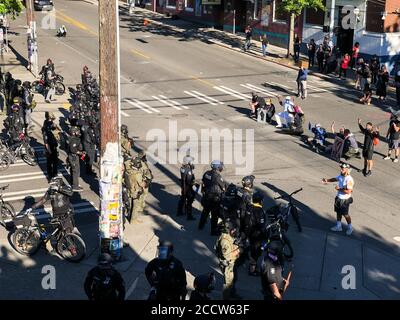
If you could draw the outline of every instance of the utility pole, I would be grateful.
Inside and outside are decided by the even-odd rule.
[[[123,241],[122,192],[122,163],[120,155],[119,131],[119,75],[118,0],[99,0],[99,47],[100,69],[99,73],[100,77],[100,128],[101,132],[100,139],[100,212],[99,225],[100,243],[101,253],[107,252],[111,254],[115,260],[119,260],[122,256]]]
[[[38,74],[38,62],[37,43],[36,24],[35,17],[33,11],[33,7],[32,0],[26,0],[26,4],[27,24],[28,28],[27,33],[27,43],[28,53],[29,69],[36,77]]]

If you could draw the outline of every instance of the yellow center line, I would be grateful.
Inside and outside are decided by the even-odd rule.
[[[192,79],[202,82],[202,83],[208,85],[206,86],[214,87],[215,85],[210,82],[207,81],[199,78],[195,76],[191,76]]]
[[[98,33],[91,30],[85,25],[74,19],[64,14],[59,11],[57,11],[56,14],[56,18],[60,20],[71,24],[78,28],[87,32],[97,37],[98,37]]]
[[[150,57],[134,49],[131,49],[131,52],[134,54],[138,55],[147,59],[151,59]]]

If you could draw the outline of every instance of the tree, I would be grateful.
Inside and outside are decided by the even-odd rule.
[[[310,9],[314,9],[316,12],[319,8],[321,10],[325,10],[324,4],[324,0],[283,0],[278,10],[288,13],[290,17],[289,32],[289,36],[287,52],[287,58],[294,54],[294,47],[293,49],[294,41],[294,28],[295,18],[299,16],[305,8]]]
[[[0,5],[0,15],[9,15],[13,18],[14,18],[20,14],[23,8],[23,5],[21,0],[1,0]]]

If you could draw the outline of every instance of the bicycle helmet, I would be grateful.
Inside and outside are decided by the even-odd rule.
[[[248,175],[250,176],[245,176],[242,180],[242,185],[243,187],[252,188],[253,186],[254,181],[255,177],[254,175]]]
[[[121,134],[124,135],[128,135],[128,128],[127,126],[123,124],[122,126],[121,124]]]
[[[160,240],[157,249],[157,255],[160,260],[166,260],[170,258],[173,252],[173,246],[172,242],[164,240]]]
[[[141,158],[137,157],[136,157],[132,159],[132,166],[135,168],[140,169],[142,167]]]
[[[260,192],[256,192],[253,194],[252,201],[253,203],[257,203],[261,204],[263,202],[264,198],[263,194]]]
[[[108,253],[104,253],[100,254],[100,255],[98,259],[98,264],[101,265],[108,265],[112,264],[113,260],[112,256]]]
[[[193,284],[194,288],[200,292],[210,293],[215,287],[216,278],[213,272],[205,274],[203,274],[196,277]]]
[[[12,104],[11,110],[14,112],[18,112],[19,110],[19,105],[15,104],[13,106]]]
[[[184,165],[193,164],[194,158],[188,155],[183,158],[183,163]]]
[[[224,168],[224,163],[219,160],[213,160],[210,165],[213,170],[215,170],[222,171]]]

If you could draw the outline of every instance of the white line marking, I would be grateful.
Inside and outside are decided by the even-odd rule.
[[[168,101],[156,96],[152,96],[152,98],[157,100],[166,105],[172,107],[177,110],[182,110],[181,108],[173,104]]]
[[[224,86],[219,86],[222,88],[238,95],[239,95],[243,96],[246,100],[248,99],[252,99],[250,98],[252,97],[246,94],[241,93],[228,87]]]
[[[17,195],[26,194],[28,194],[32,192],[44,192],[48,190],[48,188],[44,188],[40,189],[35,189],[27,190],[12,192],[4,193],[3,196],[6,197]]]
[[[269,83],[276,86],[282,87],[288,89],[293,89],[291,87],[281,84],[273,82],[269,81],[271,82],[267,82],[265,83]]]
[[[196,98],[197,99],[198,99],[209,104],[213,105],[217,105],[217,104],[202,97],[197,95],[194,93],[188,91],[184,91],[184,93]]]
[[[242,86],[253,91],[264,93],[268,96],[272,97],[273,96],[278,96],[278,95],[274,93],[264,89],[254,86],[250,84],[241,84],[241,86]]]
[[[128,99],[125,99],[125,101],[131,105],[140,109],[150,114],[153,113],[149,110],[148,110],[137,104]]]
[[[393,238],[395,241],[400,242],[400,236],[397,236]]]
[[[13,201],[22,200],[26,198],[27,197],[31,197],[35,199],[38,198],[43,197],[44,193],[43,191],[42,193],[32,194],[27,194],[11,197],[4,198],[4,201],[9,201],[9,202]]]
[[[47,175],[46,176],[47,172],[42,173],[38,172],[39,173],[32,173],[28,174],[32,176],[28,177],[18,178],[6,179],[2,179],[0,180],[0,184],[3,184],[13,182],[26,181],[31,180],[46,179]],[[28,175],[26,174],[17,174],[13,176],[16,177],[23,175]],[[67,171],[65,170],[60,170],[60,172],[63,171],[61,172],[67,173]],[[10,175],[8,176],[12,176],[14,175]]]
[[[122,110],[120,110],[121,114],[126,117],[130,117],[131,116]]]
[[[138,276],[129,288],[126,294],[126,295],[125,299],[127,300],[134,291],[136,288],[138,281],[139,277]]]
[[[185,109],[189,109],[190,108],[176,101],[169,99],[166,97],[162,95],[160,95],[158,96],[169,101],[175,105]]]
[[[326,92],[331,92],[327,90],[326,89],[314,87],[315,86],[309,85],[307,82],[307,88],[311,89],[312,90]],[[292,80],[292,82],[297,83],[295,80]]]
[[[214,98],[208,96],[197,91],[193,90],[192,91],[192,92],[200,96],[205,97],[205,98],[220,104],[224,104],[225,103],[221,102]]]
[[[224,93],[235,97],[242,100],[249,100],[241,96],[237,95],[222,88],[217,86],[215,86],[214,89],[218,90]]]
[[[160,113],[160,110],[158,110],[140,101],[136,99],[132,99],[133,101],[134,102],[138,104],[138,105],[142,105],[142,106],[147,108],[152,111],[158,113]]]

